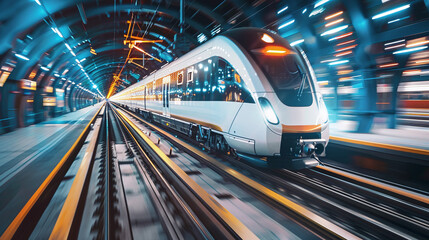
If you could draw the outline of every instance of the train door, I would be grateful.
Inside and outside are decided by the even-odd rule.
[[[162,92],[163,110],[163,115],[169,117],[170,117],[170,108],[169,104],[170,96],[169,91],[170,93],[170,76],[166,76],[168,77],[164,77],[162,83]]]

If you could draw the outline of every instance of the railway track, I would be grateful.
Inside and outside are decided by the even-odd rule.
[[[254,167],[227,156],[222,156],[216,160],[231,167],[238,172],[243,173],[250,178],[263,184],[278,193],[289,198],[313,211],[321,214],[332,222],[363,238],[384,239],[388,238],[403,239],[423,239],[429,237],[427,196],[383,183],[376,183],[372,180],[353,176],[351,174],[325,167],[320,167],[313,170],[297,172],[285,170],[270,170]],[[170,141],[172,145],[185,149],[174,136],[170,135],[160,128],[146,121],[132,112],[126,111],[134,119],[144,124],[151,131]],[[202,161],[211,157],[206,151],[201,158]],[[200,144],[200,149],[208,148]],[[196,143],[188,139],[191,144]]]
[[[406,190],[362,180],[362,176],[351,176],[337,169],[322,167],[311,170],[296,172],[285,170],[274,170],[252,166],[229,156],[208,153],[205,146],[189,139],[182,139],[147,121],[132,112],[107,103],[92,119],[76,143],[6,230],[1,239],[45,238],[56,239],[139,239],[143,238],[158,239],[249,239],[277,237],[288,239],[299,238],[353,239],[360,238],[385,239],[423,239],[428,237],[427,212],[427,198]]]
[[[50,175],[2,235],[0,239],[143,239],[228,239],[237,238],[256,239],[255,235],[225,209],[220,206],[185,174],[179,170],[167,172],[152,160],[166,157],[154,145],[144,150],[126,125],[107,104],[98,111],[70,151]],[[66,184],[71,180],[72,184]]]
[[[169,153],[175,160],[175,155],[185,153],[188,157],[193,159],[194,162],[186,164],[181,164],[181,166],[188,174],[203,174],[205,168],[210,168],[220,175],[225,182],[233,182],[239,189],[243,189],[274,210],[278,213],[296,224],[315,234],[316,238],[356,238],[356,236],[321,218],[316,214],[309,211],[283,197],[246,177],[238,172],[214,161],[203,152],[191,147],[174,136],[170,136],[167,140],[172,140],[178,144],[172,145],[165,144],[166,135],[160,135],[156,132],[143,127],[140,122],[124,111],[117,111],[125,118],[129,119],[130,124],[135,125],[134,129],[140,129],[140,135],[144,135],[150,137],[154,143],[157,143],[160,148]],[[231,198],[231,192],[227,194],[221,194],[217,195],[217,199],[227,198]],[[163,134],[169,134],[164,131]],[[194,166],[198,166],[196,170]]]
[[[298,221],[283,214],[277,214],[274,220],[268,217],[270,208],[259,202],[253,202],[256,206],[234,197],[233,189],[241,189],[239,184],[230,185],[231,176],[226,179],[212,175],[201,178],[204,174],[179,167],[173,159],[180,159],[180,152],[165,151],[160,142],[153,141],[122,113],[114,109],[107,103],[92,119],[76,143],[54,171],[11,224],[0,239],[154,239],[255,239],[266,236],[288,239],[297,238],[316,239],[321,237],[334,239],[351,238],[356,237],[342,229],[293,203],[287,203],[307,215],[305,221]],[[218,178],[219,184],[214,181],[204,187],[199,184],[210,181],[212,177]],[[241,197],[254,200],[248,193],[242,192]],[[296,213],[293,217],[304,218]],[[252,225],[260,230],[251,229]],[[215,188],[215,192],[207,192]],[[266,210],[258,210],[259,206]]]
[[[236,184],[242,189],[244,189],[255,197],[280,213],[294,219],[301,225],[310,229],[321,237],[328,238],[356,238],[356,236],[340,228],[336,225],[320,217],[317,213],[311,212],[307,209],[283,196],[267,188],[262,185],[218,161],[207,153],[198,149],[183,141],[154,125],[146,121],[134,114],[128,111],[123,111],[127,116],[139,126],[146,135],[150,135],[156,139],[162,139],[170,143],[166,148],[172,147],[181,152],[186,152],[198,161],[200,165],[208,166],[224,178]]]
[[[320,167],[313,170],[309,170],[298,173],[287,170],[276,171],[276,175],[281,181],[296,184],[317,195],[333,201],[332,205],[339,205],[345,209],[344,214],[354,215],[359,221],[350,219],[350,222],[355,222],[359,224],[356,227],[360,226],[362,231],[375,232],[380,234],[379,238],[388,237],[392,237],[406,239],[420,239],[429,237],[429,223],[427,217],[429,214],[429,209],[427,204],[419,201],[419,197],[411,198],[409,193],[403,193],[400,198],[396,197],[401,193],[387,191],[385,188],[379,188],[373,185],[370,187],[362,181],[358,185],[356,179],[343,177],[339,178],[335,173],[331,172],[329,168]],[[368,225],[372,230],[363,228],[363,225]],[[404,201],[408,198],[413,199],[412,201]]]

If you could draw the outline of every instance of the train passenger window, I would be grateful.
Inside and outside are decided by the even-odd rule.
[[[210,81],[211,63],[212,59],[208,59],[197,64],[195,68],[194,75],[194,89],[193,100],[196,101],[205,101],[210,99]]]
[[[204,80],[202,88],[203,99],[204,101],[208,101],[211,100],[211,88],[212,72],[213,67],[212,69],[213,60],[211,59],[207,59],[209,60],[204,61],[203,74],[204,72]]]
[[[177,80],[177,84],[178,86],[183,84],[183,71],[182,71],[178,73]]]
[[[216,80],[212,85],[212,91],[213,89],[212,98],[213,101],[227,101],[242,102],[255,103],[246,85],[234,68],[229,63],[222,59],[219,59],[218,64],[217,76]]]
[[[194,90],[194,75],[197,70],[192,66],[187,69],[188,72],[187,77],[187,84],[183,84],[182,90],[183,88],[183,94],[182,92],[183,97],[182,100],[188,101],[192,101],[195,93]]]
[[[155,82],[154,86],[155,94],[154,92],[155,96],[155,100],[158,101],[162,101],[163,97],[162,99],[162,79],[157,79]]]
[[[189,67],[188,70],[187,82],[191,82],[193,81],[193,77],[194,67]]]
[[[150,82],[146,85],[147,93],[147,98],[151,100],[153,99],[152,95],[153,89],[153,84],[154,83]]]
[[[170,95],[170,101],[176,101],[178,98],[178,88],[177,84],[178,82],[178,78],[179,72],[176,72],[171,74],[172,77],[171,77],[169,93]],[[174,80],[175,78],[176,80],[176,81]]]
[[[194,66],[193,81],[194,83],[193,88],[192,101],[201,101],[201,81],[204,81],[203,70],[203,64],[201,63],[199,63]]]

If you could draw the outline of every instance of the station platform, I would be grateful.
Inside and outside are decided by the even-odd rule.
[[[330,141],[327,148],[327,157],[321,161],[323,162],[364,173],[364,174],[373,176],[422,189],[429,190],[425,182],[429,180],[429,129],[421,127],[409,126],[400,126],[396,129],[388,129],[375,125],[370,133],[358,133],[351,131],[355,128],[351,122],[343,121],[330,124]]]
[[[2,217],[0,220],[0,235],[4,232],[7,227],[22,208],[75,142],[81,133],[100,107],[101,103],[51,119],[47,121],[16,130],[12,132],[0,135],[0,214]]]
[[[330,123],[330,134],[333,140],[337,142],[342,142],[358,143],[358,141],[379,144],[378,146],[388,148],[389,146],[398,150],[414,149],[421,150],[421,155],[425,153],[429,156],[429,129],[424,127],[404,126],[400,126],[396,129],[388,129],[375,126],[370,133],[357,133],[350,131],[355,127],[351,127],[352,123],[345,121],[339,121],[336,123]]]

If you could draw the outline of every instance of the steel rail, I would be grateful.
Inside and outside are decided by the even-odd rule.
[[[204,152],[175,137],[169,133],[137,116],[129,111],[127,111],[128,114],[142,122],[146,125],[155,130],[161,135],[167,138],[171,142],[178,147],[197,159],[206,163],[219,173],[224,176],[231,178],[244,187],[253,192],[258,196],[262,197],[267,201],[278,208],[282,209],[287,211],[299,219],[306,226],[310,226],[311,230],[317,232],[317,233],[329,238],[344,239],[355,239],[359,237],[341,228],[302,206],[277,193],[231,168],[226,166]]]
[[[154,163],[157,167],[167,166],[162,170],[167,171],[167,169],[183,183],[189,191],[199,199],[200,203],[199,205],[203,204],[206,209],[208,209],[211,214],[217,218],[213,219],[201,219],[207,228],[208,227],[216,222],[221,222],[226,229],[221,231],[216,231],[214,235],[219,237],[223,235],[224,237],[228,238],[257,239],[256,235],[227,210],[214,199],[200,186],[191,178],[175,163],[163,152],[131,121],[122,112],[117,111],[118,115],[123,119],[134,133],[137,136],[142,140],[138,142],[145,145],[143,149],[148,152],[150,157],[155,158],[159,158],[160,162],[162,161],[163,165]],[[200,211],[204,211],[201,207]],[[169,183],[174,184],[174,181]],[[228,234],[225,230],[229,232]],[[199,203],[193,202],[197,204]]]
[[[78,209],[81,198],[84,193],[85,185],[87,181],[91,166],[91,163],[95,154],[96,147],[98,142],[99,134],[101,130],[101,123],[96,121],[95,124],[95,128],[78,170],[74,178],[73,182],[63,206],[52,231],[50,235],[49,239],[53,240],[58,239],[67,239],[71,233],[73,224],[74,224]]]

